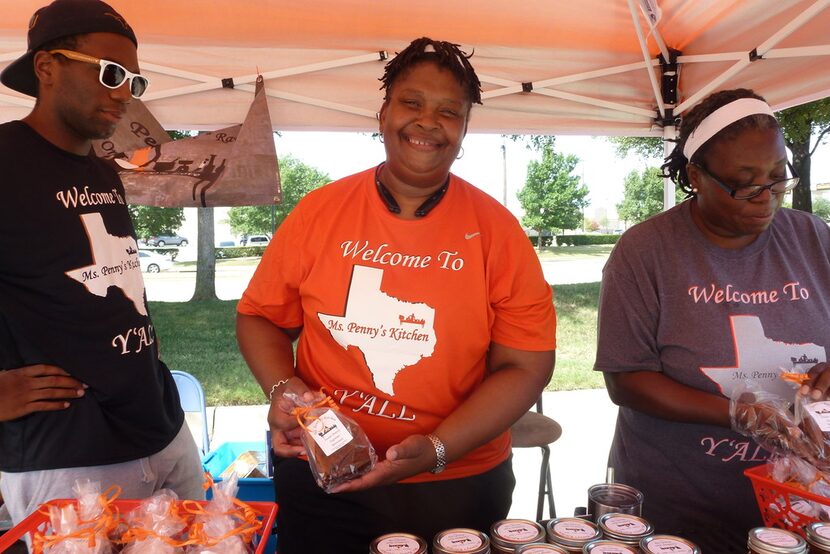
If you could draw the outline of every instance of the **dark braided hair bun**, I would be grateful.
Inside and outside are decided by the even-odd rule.
[[[777,121],[768,115],[758,114],[746,117],[734,122],[721,130],[701,146],[692,156],[692,160],[687,160],[683,152],[687,140],[690,135],[704,119],[718,109],[736,100],[743,98],[752,98],[765,101],[763,97],[756,94],[751,89],[735,89],[716,92],[707,97],[683,116],[675,147],[662,166],[664,176],[667,176],[686,193],[687,198],[694,196],[689,178],[687,174],[686,167],[690,161],[706,166],[702,161],[715,143],[731,139],[747,129],[779,128]]]
[[[386,64],[383,76],[379,79],[382,83],[380,88],[385,91],[384,100],[388,99],[389,92],[397,79],[408,72],[414,66],[423,62],[431,62],[452,73],[464,89],[469,102],[481,104],[481,84],[469,60],[472,54],[467,54],[460,49],[459,45],[444,41],[438,41],[423,37],[413,41],[402,51]]]

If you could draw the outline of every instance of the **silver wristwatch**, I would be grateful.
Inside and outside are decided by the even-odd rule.
[[[445,446],[441,440],[434,434],[429,434],[425,437],[431,441],[435,450],[437,460],[436,461],[436,465],[429,471],[434,474],[440,474],[445,468],[447,463]]]

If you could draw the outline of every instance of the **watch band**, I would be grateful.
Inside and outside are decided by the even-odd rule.
[[[445,468],[447,463],[446,454],[446,450],[443,442],[434,434],[429,434],[425,436],[432,442],[436,455],[436,465],[429,471],[434,474],[440,474]]]

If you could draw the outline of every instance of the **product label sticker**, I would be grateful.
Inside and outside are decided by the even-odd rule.
[[[560,522],[553,526],[554,531],[559,535],[569,539],[585,539],[593,537],[597,534],[594,528],[586,523],[576,520],[570,520],[566,521]]]
[[[475,550],[481,547],[483,543],[480,537],[471,533],[461,532],[447,533],[440,539],[439,543],[443,548],[452,552],[466,552]]]
[[[830,525],[823,525],[815,528],[815,533],[820,536],[826,538],[830,538]]]
[[[353,436],[331,409],[328,409],[308,426],[308,430],[315,441],[327,456],[329,456],[353,440]]]
[[[783,531],[769,529],[767,530],[759,531],[756,536],[765,543],[777,546],[797,546],[799,543],[795,537]]]
[[[693,552],[689,546],[673,539],[661,538],[649,542],[648,547],[649,552],[656,554],[661,554],[666,552],[670,552],[673,554],[692,554]]]
[[[822,431],[826,433],[830,432],[830,401],[813,402],[806,405],[805,408],[812,418],[818,425]]]
[[[379,541],[377,550],[382,554],[417,554],[419,551],[419,545],[416,540],[405,537],[392,537]]]
[[[502,539],[518,542],[526,542],[539,536],[540,534],[539,530],[525,523],[519,522],[509,522],[501,525],[496,528],[496,532]]]
[[[617,533],[627,535],[641,535],[647,531],[647,526],[641,521],[635,519],[622,516],[612,517],[604,520],[604,523],[607,528]]]

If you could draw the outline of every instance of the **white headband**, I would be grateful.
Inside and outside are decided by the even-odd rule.
[[[703,119],[698,126],[694,129],[686,140],[683,150],[684,155],[688,161],[700,147],[720,131],[729,125],[745,117],[758,114],[766,114],[774,117],[774,113],[767,103],[761,100],[753,98],[741,98],[721,107]]]

